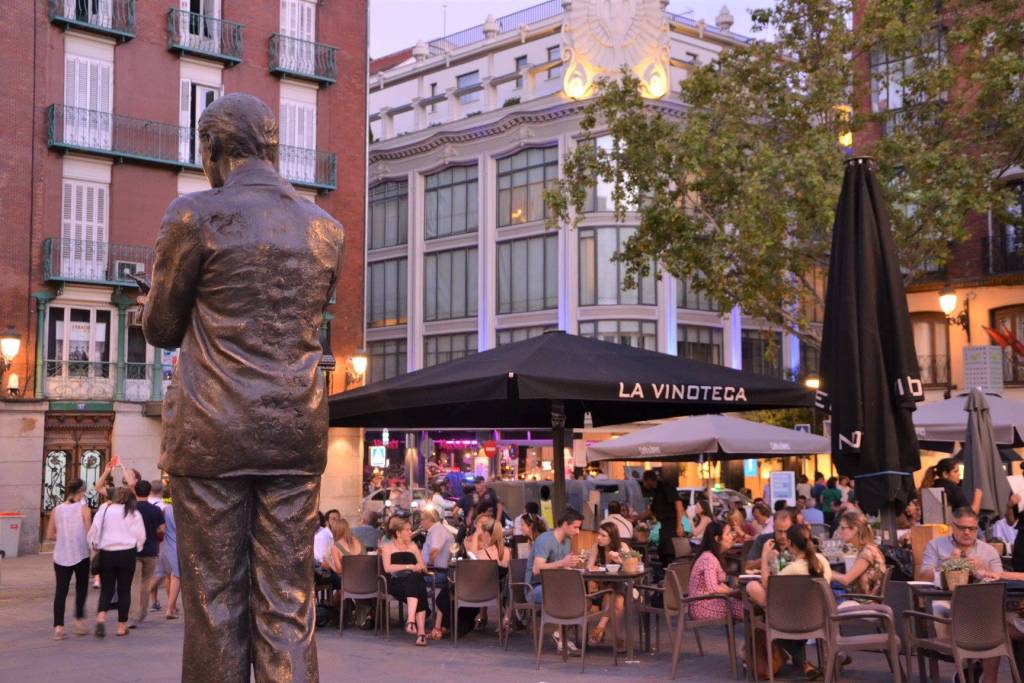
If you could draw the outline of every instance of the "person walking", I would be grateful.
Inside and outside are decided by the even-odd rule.
[[[675,486],[668,482],[660,479],[657,473],[652,470],[646,470],[642,476],[641,483],[644,493],[652,497],[646,517],[655,519],[661,523],[658,551],[662,566],[667,566],[675,557],[673,538],[684,538],[684,532],[682,519],[684,515],[683,507]],[[706,511],[710,519],[710,507]],[[693,535],[697,537],[696,527]],[[702,527],[699,533],[703,533]]]
[[[142,549],[146,540],[146,530],[142,517],[136,509],[136,498],[133,492],[125,486],[114,491],[113,501],[105,504],[97,511],[87,536],[90,546],[99,552],[99,571],[101,586],[94,633],[97,638],[106,637],[105,624],[115,590],[118,596],[117,606],[118,621],[117,636],[128,635],[128,620],[131,603],[131,586],[136,567],[136,552]]]
[[[158,593],[160,587],[166,579],[166,576],[160,573],[160,562],[158,553],[156,566],[152,580],[149,586],[149,592],[151,604],[150,610],[159,613],[163,608],[159,601]],[[151,491],[146,501],[154,505],[162,511],[168,506],[164,499],[164,486],[162,480],[158,479],[150,480]],[[161,539],[161,552],[163,543]]]
[[[180,572],[177,553],[177,542],[176,529],[173,508],[173,504],[166,504],[163,510],[164,520],[164,537],[161,543],[154,578],[153,585],[158,587],[160,580],[167,579],[167,600],[165,616],[167,620],[178,619],[178,598],[180,590]]]
[[[163,512],[155,505],[147,500],[151,492],[151,484],[145,480],[138,480],[134,485],[137,512],[142,518],[145,529],[146,539],[143,547],[136,555],[136,567],[131,588],[132,611],[130,615],[129,628],[135,628],[145,620],[148,611],[147,600],[159,553],[160,540],[164,532],[165,525]]]
[[[72,576],[75,580],[75,610],[74,627],[76,635],[85,635],[89,632],[83,621],[85,602],[88,594],[90,555],[86,537],[91,521],[91,511],[84,501],[86,487],[82,479],[76,478],[67,484],[65,501],[56,507],[50,514],[47,531],[47,539],[55,541],[53,559],[56,584],[53,607],[54,623],[54,641],[68,638],[64,628],[65,607]]]

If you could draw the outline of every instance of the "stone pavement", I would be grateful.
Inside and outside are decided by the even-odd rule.
[[[183,622],[167,621],[155,612],[126,638],[115,638],[111,627],[105,640],[71,635],[65,641],[53,641],[50,621],[53,581],[51,555],[39,555],[0,561],[0,680],[22,683],[78,681],[173,683],[179,680]],[[321,678],[324,683],[359,681],[403,682],[520,683],[663,681],[670,677],[670,654],[641,655],[639,664],[612,666],[610,651],[604,647],[588,654],[586,672],[580,675],[578,658],[562,664],[548,638],[541,670],[536,670],[528,636],[524,631],[513,634],[510,651],[499,649],[493,631],[472,634],[454,649],[448,641],[432,643],[426,648],[414,648],[411,637],[394,627],[390,641],[359,630],[348,630],[341,637],[336,629],[323,629],[317,636]],[[706,655],[699,657],[692,639],[686,643],[678,674],[678,681],[731,681],[724,634],[708,630],[702,638]],[[892,681],[892,676],[881,657],[863,655],[843,674],[843,681]],[[91,590],[86,616],[94,614],[98,590]],[[783,670],[782,680],[807,680],[790,669]],[[73,609],[73,587],[65,622],[70,626]],[[1010,680],[1005,665],[1001,680]]]

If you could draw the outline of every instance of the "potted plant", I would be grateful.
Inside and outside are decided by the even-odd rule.
[[[631,550],[620,553],[622,569],[623,573],[636,573],[638,570],[638,565],[641,557],[640,553]]]
[[[966,558],[959,557],[948,559],[940,565],[940,569],[943,583],[946,590],[952,591],[959,586],[969,584],[972,568],[972,563]]]

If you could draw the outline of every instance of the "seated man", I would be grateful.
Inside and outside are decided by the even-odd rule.
[[[935,538],[928,543],[923,556],[920,574],[922,580],[932,581],[943,562],[955,556],[970,559],[975,574],[985,573],[994,574],[1002,572],[1002,564],[1000,556],[992,546],[978,538],[978,516],[970,507],[960,507],[953,511],[952,535]]]
[[[609,502],[607,510],[608,514],[604,521],[614,524],[618,529],[621,540],[627,542],[633,537],[633,524],[622,513],[621,503],[614,500]]]
[[[788,542],[785,535],[794,522],[793,515],[789,509],[784,508],[776,511],[772,519],[772,532],[759,535],[754,541],[745,560],[745,569],[749,571],[759,569],[761,557],[765,543],[769,540],[774,539],[777,547],[784,548]]]
[[[803,517],[807,524],[812,524],[825,525],[825,520],[824,513],[819,509],[815,507],[815,501],[812,499],[806,499],[805,504],[802,510]]]
[[[454,537],[441,522],[436,510],[425,510],[422,516],[421,526],[427,533],[422,549],[423,560],[434,577],[427,577],[428,586],[432,583],[435,587],[441,587],[447,581],[448,567]]]

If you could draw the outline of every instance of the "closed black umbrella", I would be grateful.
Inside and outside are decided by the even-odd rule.
[[[920,468],[919,447],[912,418],[916,402],[924,399],[903,282],[891,235],[887,212],[868,158],[854,158],[847,161],[842,191],[839,199],[833,231],[822,336],[820,389],[815,400],[817,408],[831,412],[833,461],[840,474],[855,478],[858,505],[872,513],[905,505],[914,491],[912,473]]]
[[[688,415],[810,405],[810,395],[801,385],[746,372],[556,331],[333,396],[330,400],[330,422],[335,427],[430,429],[453,428],[479,429],[552,428],[554,439],[555,505],[564,505],[564,468],[562,446],[562,427],[581,428],[588,412],[595,426]]]

